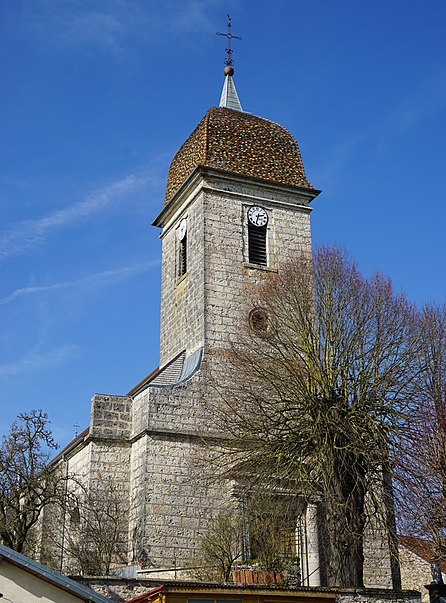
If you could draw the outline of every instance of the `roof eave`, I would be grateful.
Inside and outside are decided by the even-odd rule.
[[[212,167],[201,165],[197,165],[194,169],[173,194],[163,207],[161,211],[153,221],[151,226],[162,228],[166,221],[166,219],[172,212],[176,204],[177,199],[181,197],[188,188],[190,188],[197,176],[201,174],[209,174],[224,175],[233,177],[254,183],[258,183],[282,188],[291,192],[300,192],[304,193],[310,203],[323,191],[310,187],[282,183],[276,181],[259,178],[257,177]]]

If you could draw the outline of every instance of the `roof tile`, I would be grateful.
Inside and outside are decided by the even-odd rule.
[[[300,152],[297,142],[287,129],[276,123],[254,115],[221,107],[212,107],[207,113],[173,158],[169,169],[166,188],[165,203],[169,201],[176,191],[197,166],[216,168],[277,183],[314,189],[306,177]]]

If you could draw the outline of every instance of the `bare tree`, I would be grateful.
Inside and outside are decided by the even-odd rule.
[[[249,548],[249,558],[258,563],[261,568],[267,570],[285,570],[296,557],[295,539],[297,519],[302,510],[299,500],[295,497],[284,496],[269,492],[267,490],[259,491],[253,490],[246,498],[245,514],[248,531],[247,537]]]
[[[74,561],[72,569],[84,575],[108,575],[113,564],[121,564],[126,562],[125,534],[127,525],[127,518],[128,506],[111,478],[103,480],[101,485],[89,489],[78,482],[76,494],[71,493],[67,504],[69,525],[67,531],[65,546],[65,552]]]
[[[320,248],[312,261],[306,256],[300,257],[271,277],[263,288],[256,292],[246,329],[240,328],[240,339],[226,359],[232,366],[232,378],[219,385],[221,399],[214,410],[220,420],[221,429],[227,436],[225,451],[220,460],[226,474],[234,475],[234,470],[255,476],[260,484],[285,479],[289,488],[308,501],[318,500],[322,503],[328,540],[329,583],[338,586],[363,586],[363,538],[368,516],[383,508],[382,472],[389,470],[391,458],[399,439],[399,424],[408,411],[414,388],[420,344],[416,310],[403,295],[394,293],[389,279],[379,274],[365,278],[345,252],[335,248]]]
[[[293,538],[295,534],[298,512],[296,508],[296,499],[278,496],[267,492],[248,491],[239,493],[240,498],[238,508],[223,508],[210,522],[207,531],[202,540],[198,558],[201,566],[196,573],[196,577],[227,582],[231,580],[231,573],[236,562],[244,562],[255,565],[261,570],[284,570],[294,561],[296,554]]]
[[[60,501],[64,491],[62,481],[54,471],[47,466],[50,452],[57,447],[51,433],[47,414],[40,410],[33,410],[28,413],[21,413],[12,425],[8,434],[3,436],[0,451],[0,537],[4,544],[17,551],[22,552],[30,536],[32,528],[37,522],[45,506],[50,503]]]
[[[407,421],[406,428],[407,443],[405,453],[401,455],[397,467],[398,504],[402,530],[411,535],[428,540],[430,544],[431,559],[437,579],[442,576],[439,567],[440,562],[446,560],[446,304],[441,306],[431,304],[424,307],[421,313],[421,339],[422,345],[419,356],[420,370],[418,376],[417,403]]]
[[[200,579],[229,582],[231,578],[231,573],[234,562],[242,558],[244,532],[243,517],[232,509],[222,509],[210,523],[207,531],[202,540],[198,554],[198,559],[200,567],[195,570],[196,577]]]

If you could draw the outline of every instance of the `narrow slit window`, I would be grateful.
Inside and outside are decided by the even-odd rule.
[[[180,223],[178,228],[176,232],[177,242],[177,277],[180,278],[187,273],[187,222],[186,218],[183,218]]]
[[[187,273],[187,235],[186,233],[179,243],[178,269],[178,277],[181,277]]]

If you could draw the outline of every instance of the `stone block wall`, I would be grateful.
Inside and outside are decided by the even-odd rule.
[[[181,567],[193,565],[209,520],[224,506],[237,503],[230,496],[230,484],[216,480],[210,462],[202,462],[210,453],[203,436],[216,433],[209,398],[216,393],[210,386],[209,367],[212,357],[205,355],[199,371],[184,384],[174,387],[149,387],[134,398],[135,429],[132,435],[133,440],[130,461],[130,514],[129,533],[132,544],[128,560],[140,562],[149,567]]]
[[[27,551],[31,556],[42,563],[62,572],[66,566],[66,551],[65,543],[66,529],[69,523],[68,511],[66,501],[65,504],[51,504],[45,507],[35,529],[35,534],[37,539],[35,551]],[[58,476],[66,480],[63,486],[69,494],[78,494],[80,490],[80,484],[87,486],[90,479],[91,457],[91,447],[87,444],[80,442],[76,450],[61,457],[55,465],[54,469]]]
[[[73,476],[80,481],[87,484],[90,475],[91,459],[91,448],[88,443],[85,445],[80,445],[73,455],[67,455],[66,461],[68,464],[67,469],[67,473],[69,477]]]
[[[226,347],[238,329],[241,309],[244,305],[246,292],[268,278],[268,270],[276,270],[280,264],[302,250],[311,254],[311,238],[308,201],[309,197],[303,192],[269,184],[252,183],[245,179],[206,173],[200,175],[194,189],[184,191],[184,197],[173,202],[177,208],[164,225],[162,235],[163,246],[160,360],[161,367],[183,349],[191,351],[203,345],[221,347]],[[247,209],[255,203],[261,205],[269,214],[267,242],[268,254],[268,266],[266,270],[248,265],[247,240]],[[182,219],[187,219],[187,235],[188,263],[187,274],[180,279],[176,276],[178,247],[177,230]]]
[[[129,497],[130,469],[131,447],[130,442],[123,442],[94,440],[90,443],[91,451],[90,474],[90,485],[98,487],[103,484],[108,480],[112,481],[116,491],[122,493],[122,496]]]
[[[422,559],[417,555],[404,547],[400,546],[399,549],[399,558],[400,562],[402,586],[406,589],[413,589],[421,591],[422,603],[429,603],[429,595],[428,591],[425,587],[425,585],[430,584],[432,580],[431,568],[429,563]]]
[[[304,196],[284,192],[272,186],[257,185],[240,182],[231,182],[230,188],[226,182],[209,177],[205,195],[206,235],[205,272],[205,294],[206,344],[207,348],[227,348],[237,337],[241,325],[246,324],[249,308],[256,304],[256,288],[268,279],[272,271],[276,272],[281,263],[288,260],[301,251],[311,254],[310,211]],[[268,263],[267,267],[258,267],[248,263],[247,210],[253,204],[261,205],[268,213],[267,239]]]
[[[130,434],[132,422],[132,398],[127,396],[95,394],[92,399],[90,421],[90,436],[103,438],[120,440],[128,438]]]
[[[215,426],[214,407],[219,395],[213,376],[218,365],[224,364],[218,353],[214,351],[205,352],[199,370],[186,382],[178,386],[162,387],[149,387],[134,397],[133,405],[134,424],[131,434],[132,439],[136,438],[143,432],[147,430],[153,432],[174,433],[203,436],[215,433]],[[224,365],[220,370],[224,371]]]
[[[129,472],[129,485],[130,489],[129,500],[129,518],[128,529],[129,537],[128,562],[135,562],[138,558],[142,565],[149,561],[150,549],[150,542],[147,542],[145,535],[146,525],[146,503],[147,469],[148,460],[147,453],[147,436],[144,431],[134,441],[131,448],[131,452]]]
[[[115,544],[115,562],[127,562],[129,545],[128,522],[128,513],[130,490],[130,466],[131,450],[130,435],[132,412],[132,398],[123,396],[103,395],[96,395],[92,398],[90,430],[88,434],[80,438],[74,447],[65,451],[55,465],[55,470],[64,473],[67,478],[66,486],[68,498],[64,505],[51,506],[46,509],[41,522],[41,560],[60,570],[69,571],[77,567],[77,562],[69,553],[70,544],[76,538],[77,528],[72,522],[71,512],[77,500],[84,513],[98,496],[102,496],[104,509],[108,506],[113,513],[119,515],[119,531]]]
[[[206,223],[205,256],[205,336],[206,348],[226,348],[236,339],[241,327],[247,325],[247,315],[256,302],[256,288],[268,279],[272,271],[277,271],[281,264],[303,251],[311,255],[310,209],[304,196],[290,191],[287,193],[273,186],[231,180],[230,184],[225,180],[207,176],[204,188],[204,212]],[[254,204],[262,205],[268,213],[267,239],[268,265],[260,268],[248,263],[247,210]]]
[[[210,467],[203,463],[206,451],[201,440],[193,436],[184,436],[164,434],[153,435],[147,434],[138,441],[138,454],[134,453],[133,460],[132,483],[145,484],[145,488],[138,487],[138,494],[132,492],[132,501],[130,531],[134,535],[133,560],[153,569],[160,568],[164,569],[185,568],[193,566],[197,556],[201,540],[211,520],[220,509],[232,503],[229,483],[209,479]]]
[[[110,505],[111,510],[115,507],[119,517],[119,530],[115,546],[115,562],[122,563],[127,561],[130,546],[129,529],[130,468],[132,448],[130,440],[132,421],[132,407],[133,401],[131,397],[111,395],[100,395],[96,394],[92,399],[89,441],[89,491],[103,492],[104,500],[104,505]]]
[[[421,603],[420,593],[412,590],[393,590],[373,588],[366,588],[362,589],[341,589],[340,593],[337,599],[338,603]]]
[[[369,527],[365,532],[364,539],[364,582],[367,587],[372,588],[392,588],[392,571],[389,544],[387,532],[384,528],[375,525],[373,529]]]
[[[184,349],[191,351],[203,345],[204,339],[204,291],[203,287],[204,271],[203,263],[204,259],[204,223],[202,195],[199,191],[195,196],[192,203],[181,206],[169,225],[163,229],[162,238],[162,275],[160,341],[160,366],[162,366]],[[177,275],[178,259],[178,248],[177,229],[182,219],[187,219],[187,273],[179,279]]]

